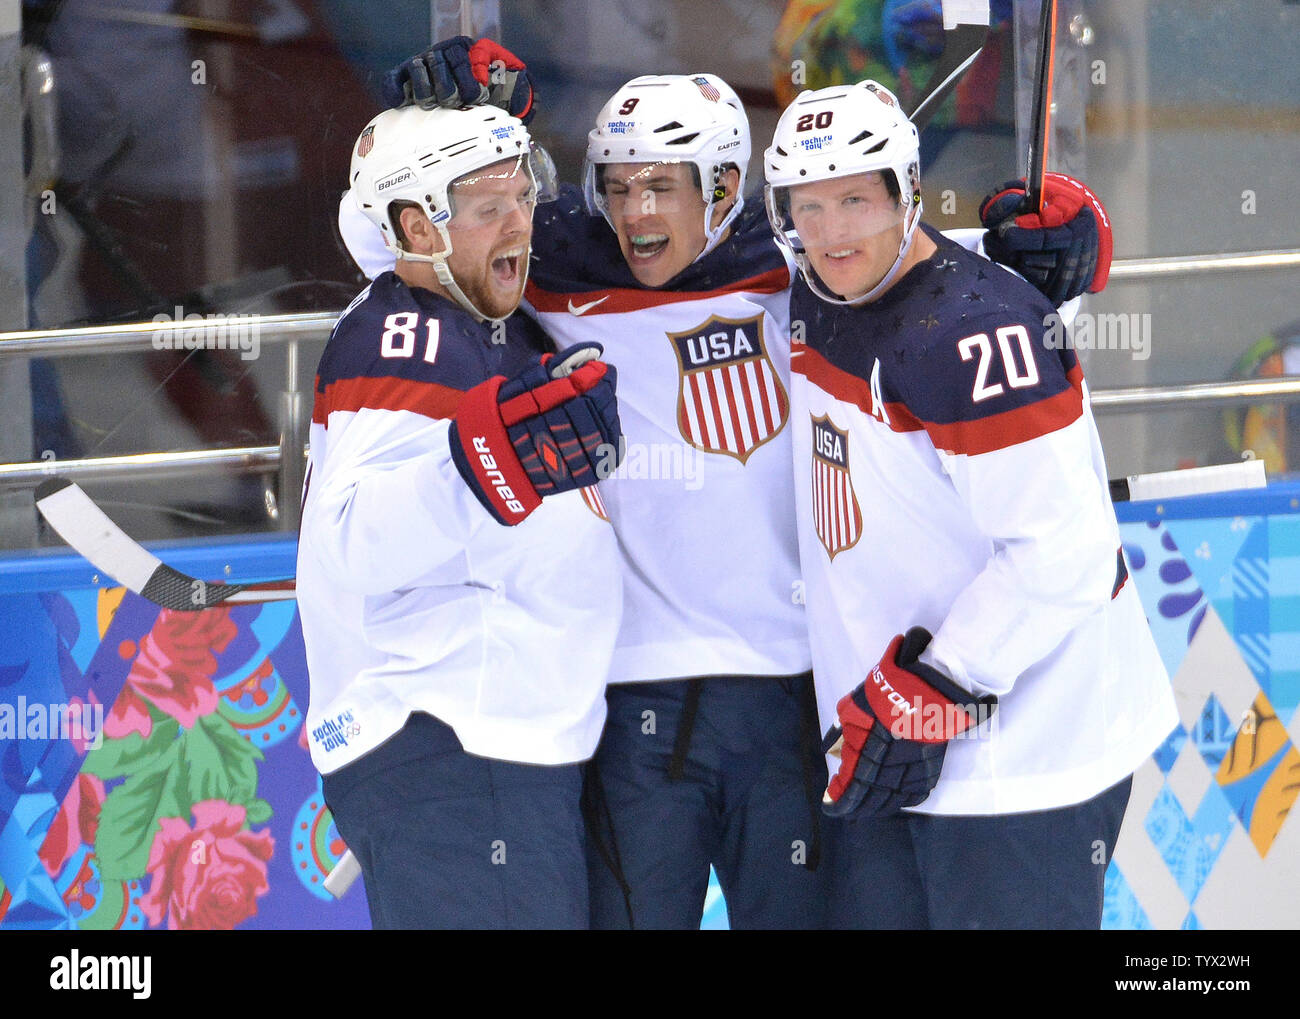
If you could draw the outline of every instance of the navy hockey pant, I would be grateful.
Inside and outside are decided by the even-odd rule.
[[[827,837],[831,888],[830,927],[837,929],[1099,929],[1101,922],[1105,873],[1115,845],[1131,790],[1131,776],[1088,801],[1064,808],[998,815],[947,816],[905,813],[892,817],[827,819]]]
[[[732,928],[819,928],[825,924],[825,864],[815,868],[820,820],[817,805],[826,783],[824,756],[819,752],[810,673],[795,677],[726,677],[612,685],[607,692],[609,714],[601,743],[587,777],[592,926],[601,929],[699,929],[711,865],[717,871]],[[698,702],[692,716],[689,688],[697,684]],[[680,774],[673,768],[676,749]]]
[[[428,714],[413,714],[400,732],[367,755],[322,779],[325,796],[341,835],[360,863],[374,929],[453,928],[504,929],[531,928],[587,928],[588,918],[585,836],[580,810],[581,766],[548,767],[504,762],[466,754],[452,729]]]

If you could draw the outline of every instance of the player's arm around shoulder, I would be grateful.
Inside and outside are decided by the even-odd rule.
[[[414,583],[463,549],[474,529],[491,522],[459,475],[449,445],[449,428],[466,391],[487,378],[486,339],[472,336],[467,316],[433,314],[416,304],[381,300],[374,295],[350,309],[337,326],[322,359],[316,383],[310,474],[308,478],[300,543],[313,554],[334,583],[362,594],[386,592]],[[388,277],[374,284],[382,290]]]
[[[1104,607],[1112,594],[1116,567],[1117,532],[1109,497],[1100,475],[1095,428],[1085,405],[1086,389],[1074,352],[1056,341],[1050,305],[1037,295],[987,314],[968,317],[927,348],[928,371],[906,377],[907,400],[929,434],[941,462],[976,531],[988,539],[993,551],[984,569],[956,599],[926,656],[964,686],[977,692],[1005,693],[1020,674],[1051,652],[1082,619]]]

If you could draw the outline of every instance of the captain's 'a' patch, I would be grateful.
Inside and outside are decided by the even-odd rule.
[[[680,433],[689,444],[704,451],[732,456],[744,463],[753,451],[779,433],[788,419],[788,396],[763,344],[763,312],[751,318],[738,320],[713,316],[690,331],[666,334],[673,343],[681,372],[677,415]]]
[[[812,465],[811,507],[816,532],[830,559],[856,544],[862,534],[862,515],[855,495],[849,470],[848,447],[848,434],[834,426],[827,417],[812,417],[813,448]]]

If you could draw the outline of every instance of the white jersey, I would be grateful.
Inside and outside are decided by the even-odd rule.
[[[626,461],[599,487],[618,535],[624,570],[624,609],[610,681],[618,683],[714,675],[791,675],[811,668],[798,557],[788,418],[790,265],[775,242],[761,209],[746,210],[728,239],[673,280],[671,289],[647,290],[635,281],[604,218],[587,215],[576,189],[564,188],[559,201],[539,206],[535,216],[534,263],[523,309],[537,318],[559,347],[590,340],[605,346],[605,359],[618,367],[620,420],[627,442]],[[393,259],[379,232],[345,192],[340,202],[339,227],[351,254],[368,277],[391,267]],[[976,248],[982,231],[954,231],[960,242]]]
[[[541,352],[534,325],[519,316],[507,321],[507,342],[492,344],[490,331],[453,303],[384,273],[353,304],[336,325],[318,370],[298,560],[298,600],[312,686],[307,726],[313,763],[325,775],[355,760],[399,731],[412,711],[429,712],[453,728],[465,749],[475,755],[550,766],[584,760],[594,752],[605,719],[604,685],[619,619],[620,583],[615,537],[593,488],[552,496],[514,528],[500,525],[484,509],[456,469],[450,454],[449,425],[463,392],[495,374],[514,375]]]
[[[835,722],[837,701],[865,679],[893,636],[919,624],[935,634],[925,659],[977,694],[996,693],[998,710],[974,737],[950,741],[939,784],[917,811],[938,814],[994,814],[1054,808],[1086,800],[1132,773],[1178,723],[1170,685],[1122,557],[1100,443],[1075,354],[1045,342],[1044,323],[1052,308],[1026,283],[927,231],[940,247],[880,299],[853,309],[826,304],[796,283],[791,315],[807,322],[807,342],[794,348],[792,394],[798,518],[820,715],[825,726]]]
[[[623,465],[599,487],[618,536],[624,564],[624,613],[609,681],[619,683],[714,675],[792,675],[811,668],[799,573],[790,467],[788,311],[790,270],[761,214],[742,215],[732,236],[677,277],[669,289],[644,289],[634,280],[604,219],[587,216],[568,189],[557,203],[538,208],[534,264],[524,304],[560,348],[586,340],[604,344],[604,358],[618,368],[619,413],[627,445]]]

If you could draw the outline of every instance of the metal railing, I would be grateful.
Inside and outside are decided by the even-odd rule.
[[[250,329],[257,343],[285,344],[286,383],[278,398],[279,443],[275,445],[174,452],[155,452],[92,458],[0,464],[0,492],[27,489],[54,473],[79,481],[151,479],[203,475],[215,472],[278,474],[274,505],[267,508],[282,529],[296,529],[305,464],[307,415],[304,395],[298,386],[298,342],[304,339],[325,339],[337,320],[339,312],[256,316],[220,316],[35,332],[0,332],[0,358],[13,357],[84,355],[161,350],[211,349],[210,340],[220,341],[216,349],[241,350],[239,342]]]
[[[1176,275],[1180,276],[1197,275],[1210,272],[1267,270],[1272,269],[1300,268],[1300,249],[1282,249],[1266,251],[1244,252],[1227,254],[1120,259],[1113,262],[1109,279],[1113,281],[1127,281]]]
[[[180,452],[159,452],[70,460],[0,464],[0,492],[31,487],[55,472],[76,480],[121,480],[202,475],[219,470],[238,473],[278,473],[279,525],[295,528],[304,463],[306,421],[304,395],[297,387],[298,340],[326,338],[339,313],[246,316],[246,324],[256,326],[259,342],[286,343],[286,389],[279,398],[280,443],[274,445]],[[1099,389],[1091,392],[1091,404],[1096,413],[1115,413],[1300,400],[1300,375],[1268,379]],[[200,330],[206,323],[190,320],[30,332],[0,332],[0,356],[58,356],[161,349],[184,349],[184,333]],[[1109,277],[1114,282],[1218,272],[1235,272],[1300,268],[1300,248],[1226,254],[1115,260]]]

